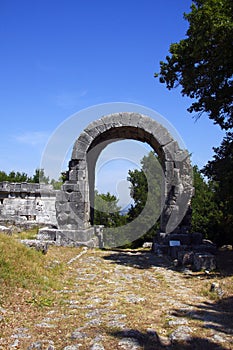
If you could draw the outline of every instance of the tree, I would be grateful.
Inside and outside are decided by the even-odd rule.
[[[215,195],[217,184],[213,181],[209,181],[205,180],[200,170],[194,165],[193,170],[195,193],[191,200],[192,214],[192,223],[191,221],[192,228],[192,232],[201,232],[205,238],[212,240],[216,242],[219,236],[218,226],[222,219],[222,213],[215,199]]]
[[[97,225],[103,225],[106,227],[117,227],[122,225],[125,223],[125,219],[120,213],[121,208],[119,207],[117,203],[118,201],[116,197],[108,192],[106,193],[108,194],[99,194],[98,191],[95,191],[95,201],[94,220],[94,224]]]
[[[144,207],[147,199],[148,188],[147,179],[145,174],[143,170],[139,170],[135,169],[136,170],[129,170],[128,174],[129,174],[127,180],[132,183],[131,184],[130,190],[130,194],[133,199],[135,204],[131,206],[128,212],[129,216],[129,220],[132,220],[140,214]]]
[[[219,238],[219,244],[226,243],[233,244],[233,235],[232,231],[233,223],[233,133],[229,132],[223,140],[220,147],[214,148],[215,154],[213,160],[209,161],[205,167],[204,166],[203,172],[210,180],[215,182],[217,186],[216,187],[215,195],[214,199],[222,213],[222,219],[218,225],[221,235]]]
[[[50,183],[53,187],[54,190],[60,190],[63,184],[67,179],[67,173],[65,172],[61,172],[60,176],[58,180],[52,179],[51,179]]]
[[[0,171],[0,183],[1,181],[18,182],[25,182],[29,181],[29,178],[27,174],[23,172],[22,173],[18,172],[16,172],[12,170],[8,175],[5,171]]]
[[[233,0],[193,0],[190,14],[184,14],[184,18],[189,22],[189,28],[186,34],[188,37],[177,43],[170,44],[170,56],[166,56],[166,62],[160,61],[160,73],[154,75],[160,78],[160,82],[165,84],[169,90],[181,85],[181,93],[195,100],[188,109],[189,112],[196,112],[199,118],[205,111],[215,124],[219,124],[222,129],[229,129],[233,127],[233,106],[232,102],[233,94],[233,39]]]
[[[128,221],[133,221],[143,211],[143,213],[138,224],[141,226],[141,231],[143,235],[133,243],[133,247],[139,246],[146,240],[151,240],[156,233],[157,228],[159,227],[157,220],[159,218],[161,210],[163,192],[163,172],[157,156],[152,150],[147,156],[144,156],[141,162],[141,170],[130,170],[128,179],[131,183],[131,196],[134,200],[135,204],[131,206],[128,212]],[[132,231],[132,238],[134,234]],[[146,210],[142,210],[146,207]]]
[[[0,182],[4,181],[8,181],[8,176],[6,172],[4,171],[0,171]]]
[[[32,178],[30,178],[29,182],[36,183],[42,183],[49,184],[49,177],[46,176],[44,170],[45,169],[41,169],[37,168],[35,171],[35,172]]]
[[[8,181],[11,182],[27,182],[29,178],[27,174],[23,172],[22,173],[18,172],[15,173],[15,171],[11,171],[8,176]]]

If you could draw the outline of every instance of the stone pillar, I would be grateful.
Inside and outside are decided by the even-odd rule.
[[[90,217],[90,207],[89,194],[87,174],[87,169],[79,170],[72,169],[70,172],[73,178],[75,174],[78,180],[70,180],[66,181],[62,187],[62,190],[58,192],[57,197],[56,203],[57,219],[59,228],[64,229],[69,229],[73,230],[78,229],[85,229],[90,227],[89,219]]]

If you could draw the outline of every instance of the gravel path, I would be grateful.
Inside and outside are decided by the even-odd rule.
[[[45,309],[44,317],[39,320],[35,320],[33,327],[21,326],[13,330],[9,341],[2,337],[0,344],[0,349],[51,350],[116,350],[133,350],[144,349],[148,350],[165,349],[233,349],[232,337],[233,333],[233,327],[226,327],[226,320],[221,318],[220,311],[214,303],[207,300],[195,286],[195,279],[189,270],[182,274],[173,270],[165,260],[157,258],[149,252],[111,252],[83,249],[67,263],[67,271],[68,277],[62,290],[55,291],[60,297],[63,302],[59,305]],[[7,310],[0,309],[0,321],[6,317]]]

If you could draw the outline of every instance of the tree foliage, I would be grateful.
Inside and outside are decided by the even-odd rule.
[[[223,129],[228,131],[220,147],[214,148],[215,153],[214,159],[208,162],[203,171],[210,181],[205,181],[198,170],[194,168],[196,194],[193,200],[193,229],[204,232],[208,238],[213,238],[217,244],[233,243],[233,236],[232,232],[233,220],[233,139],[231,130],[233,126],[233,50],[233,0],[193,0],[190,13],[184,14],[184,18],[189,22],[189,27],[186,34],[186,38],[170,45],[170,54],[166,58],[165,62],[160,62],[160,73],[156,74],[169,90],[180,85],[182,94],[195,100],[187,110],[191,113],[195,112],[198,117],[205,113],[217,124]]]
[[[23,173],[17,172],[16,172],[12,170],[13,171],[10,171],[8,175],[5,171],[0,171],[0,182],[4,181],[15,182],[26,182],[30,179],[26,173],[22,172]]]
[[[205,167],[204,166],[203,172],[210,180],[216,184],[214,198],[221,212],[222,218],[218,224],[218,228],[221,233],[221,239],[219,236],[220,243],[229,243],[233,244],[233,234],[232,230],[233,226],[233,133],[229,132],[223,140],[220,147],[214,148],[215,154],[213,160],[209,161]]]
[[[23,182],[36,183],[42,183],[49,184],[50,180],[48,176],[45,175],[44,169],[41,169],[37,168],[34,173],[33,176],[30,176],[24,172],[16,172],[13,170],[8,173],[10,174],[8,174],[4,171],[0,171],[0,182],[3,181],[14,182],[14,183],[18,182],[19,183]]]
[[[125,217],[120,214],[121,207],[117,205],[118,201],[116,197],[117,196],[110,194],[108,191],[107,194],[99,194],[98,191],[95,191],[95,201],[94,220],[94,224],[97,225],[103,225],[106,227],[117,227],[122,225],[125,224]]]
[[[194,176],[195,195],[192,199],[192,232],[199,232],[203,233],[205,238],[210,239],[218,245],[229,244],[233,244],[233,236],[232,232],[233,222],[233,190],[231,185],[232,181],[233,166],[230,170],[228,167],[228,162],[225,163],[225,153],[224,151],[223,163],[227,165],[225,169],[222,165],[222,173],[219,173],[219,167],[217,164],[216,169],[218,175],[213,175],[213,168],[221,159],[217,159],[217,155],[213,161],[208,162],[205,168],[200,171],[195,165],[193,170]],[[229,171],[229,187],[225,181],[225,171]],[[220,155],[224,148],[218,147],[219,153]],[[205,179],[202,174],[203,172],[207,177],[209,174],[209,179]],[[224,139],[224,146],[229,141]],[[227,152],[229,152],[229,148],[227,146]],[[231,149],[231,155],[232,153],[232,147]],[[222,188],[223,185],[226,188]]]
[[[49,177],[46,176],[44,170],[45,169],[41,169],[37,168],[35,171],[35,173],[32,178],[29,179],[29,182],[38,183],[40,183],[49,184]]]
[[[189,14],[184,14],[184,18],[189,22],[189,28],[186,34],[188,36],[178,43],[174,43],[170,45],[170,56],[166,56],[166,62],[160,62],[160,72],[154,76],[159,76],[161,83],[165,83],[169,90],[181,85],[181,93],[195,100],[188,109],[189,112],[196,112],[198,117],[205,111],[213,121],[218,124],[224,129],[229,129],[233,127],[233,114],[232,116],[233,107],[232,103],[233,91],[233,0],[194,0]]]
[[[204,236],[204,237],[212,240],[216,240],[218,233],[216,229],[217,228],[216,224],[221,220],[221,213],[215,200],[216,183],[209,181],[205,180],[200,170],[194,165],[193,170],[195,193],[192,199],[191,205],[192,209],[192,232],[201,232]]]
[[[128,215],[128,221],[132,221],[142,213],[140,218],[141,232],[145,234],[139,239],[135,243],[136,246],[142,244],[146,240],[151,240],[155,234],[158,227],[158,219],[160,215],[161,209],[163,186],[163,172],[157,156],[154,152],[150,151],[148,155],[143,157],[141,164],[142,165],[141,170],[130,170],[129,173],[128,179],[131,183],[131,196],[134,201],[134,203],[129,210]],[[149,224],[153,221],[153,225]]]

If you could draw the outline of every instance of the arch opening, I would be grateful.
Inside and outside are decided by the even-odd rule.
[[[93,220],[90,224],[103,224],[109,226],[121,226],[132,220],[143,208],[147,199],[148,193],[148,184],[147,177],[153,178],[153,187],[151,191],[155,196],[154,205],[161,207],[161,194],[163,191],[163,171],[159,162],[158,157],[150,146],[139,141],[128,139],[129,140],[114,141],[102,150],[94,166],[95,168],[95,184],[92,189],[89,181],[90,193],[94,193],[94,204],[91,203],[91,210],[93,210]],[[100,211],[104,212],[101,218]],[[106,218],[109,213],[109,220]]]
[[[94,195],[95,169],[96,162],[101,152],[109,145],[114,142],[121,140],[130,139],[148,143],[158,155],[163,170],[164,178],[164,198],[160,224],[160,229],[162,232],[169,233],[175,229],[184,216],[188,207],[193,192],[192,181],[192,168],[187,150],[182,150],[166,129],[160,124],[148,117],[140,114],[139,113],[118,113],[106,116],[90,124],[80,135],[74,145],[71,160],[69,163],[69,177],[63,186],[56,203],[57,219],[59,228],[65,230],[82,230],[90,228],[91,223],[93,219]],[[135,224],[139,224],[140,217]]]

